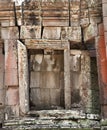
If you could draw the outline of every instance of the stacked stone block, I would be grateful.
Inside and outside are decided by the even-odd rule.
[[[85,105],[82,104],[85,109],[83,112],[91,114],[92,110],[92,101],[91,96],[92,92],[97,92],[91,89],[90,82],[90,75],[91,71],[89,67],[90,63],[89,54],[83,51],[79,48],[81,52],[80,58],[80,62],[76,64],[72,60],[76,60],[76,56],[78,51],[74,51],[75,54],[72,53],[72,49],[74,44],[78,45],[78,46],[89,43],[94,41],[96,36],[96,46],[97,52],[98,66],[100,85],[101,96],[102,114],[105,118],[106,116],[106,79],[107,75],[106,70],[106,55],[104,35],[106,39],[106,25],[104,25],[104,33],[102,30],[101,18],[101,1],[98,0],[97,2],[91,0],[88,2],[82,0],[80,5],[80,0],[72,1],[65,0],[61,1],[60,0],[56,1],[44,0],[41,1],[37,0],[33,1],[23,2],[21,6],[16,6],[15,3],[11,3],[4,5],[5,4],[0,5],[1,39],[3,40],[3,44],[0,43],[0,62],[1,70],[0,77],[0,84],[1,106],[4,105],[5,107],[4,114],[6,119],[12,119],[21,116],[25,116],[29,111],[29,95],[27,95],[29,90],[28,85],[29,76],[28,69],[28,50],[33,49],[44,49],[46,54],[47,51],[60,49],[64,51],[64,74],[66,78],[64,79],[65,85],[65,109],[71,109],[72,100],[71,93],[72,85],[70,86],[72,80],[70,80],[70,72],[73,67],[73,70],[76,74],[79,73],[81,80],[81,86],[78,86],[77,89],[81,89],[80,91],[81,95],[81,99]],[[73,66],[70,66],[69,62],[71,54],[74,59],[71,60]],[[104,22],[105,24],[106,15],[104,12]],[[103,1],[103,5],[105,8],[106,1]],[[88,114],[86,114],[86,119],[88,119]],[[78,70],[78,65],[81,66]],[[99,119],[91,119],[94,120],[101,120]],[[1,47],[2,44],[5,47]],[[2,50],[4,49],[4,55]],[[78,79],[75,75],[74,77]],[[19,123],[20,125],[20,121],[18,119]]]

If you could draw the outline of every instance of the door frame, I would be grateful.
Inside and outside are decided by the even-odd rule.
[[[26,114],[30,111],[29,96],[29,76],[28,59],[28,50],[31,49],[41,49],[46,50],[44,49],[59,50],[63,50],[64,52],[64,99],[65,109],[70,109],[71,107],[71,92],[70,75],[70,47],[69,42],[64,40],[65,41],[59,40],[41,40],[32,39],[28,40],[25,40],[25,44],[24,44],[20,41],[19,40],[17,41],[18,45],[18,64],[19,80],[19,98],[20,108],[20,112]]]

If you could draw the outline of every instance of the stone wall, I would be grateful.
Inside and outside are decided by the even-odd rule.
[[[0,121],[7,120],[4,124],[5,127],[11,127],[11,122],[8,126],[9,119],[13,124],[13,128],[17,123],[23,126],[23,120],[23,116],[29,117],[31,122],[33,115],[35,118],[33,118],[35,128],[41,125],[42,121],[40,117],[37,121],[35,120],[36,116],[42,114],[42,110],[40,114],[31,111],[29,95],[29,90],[32,92],[31,97],[37,100],[39,96],[35,97],[37,87],[41,90],[39,93],[42,94],[42,104],[51,98],[51,100],[54,100],[54,103],[58,105],[58,101],[56,97],[63,99],[64,112],[61,107],[54,107],[55,109],[59,109],[59,111],[54,113],[53,118],[49,117],[49,123],[55,116],[55,120],[52,121],[52,127],[58,126],[55,115],[59,116],[59,126],[63,129],[63,125],[68,126],[68,128],[87,128],[92,128],[96,127],[100,128],[99,122],[101,117],[99,116],[100,114],[104,117],[106,117],[106,77],[106,54],[104,38],[104,34],[106,34],[106,30],[102,31],[103,22],[102,17],[102,4],[100,0],[89,0],[91,1],[79,0],[72,1],[64,0],[44,0],[18,1],[16,0],[15,3],[12,1],[7,4],[3,4],[7,1],[0,1],[0,45],[0,103],[1,117]],[[31,79],[35,79],[41,80],[38,76],[32,76],[32,71],[29,70],[31,64],[37,65],[35,57],[33,61],[30,59],[30,55],[32,55],[34,50],[38,53],[37,49],[38,50],[43,50],[44,62],[39,65],[39,73],[43,71],[43,67],[45,67],[45,71],[47,70],[47,66],[52,67],[51,71],[56,71],[58,68],[60,58],[56,56],[52,59],[46,58],[53,54],[55,50],[59,50],[63,52],[63,60],[61,60],[61,66],[63,63],[63,72],[61,71],[63,79],[59,76],[57,81],[55,74],[53,79],[51,80],[55,80],[55,84],[50,81],[49,83],[52,88],[51,89],[47,87],[49,92],[50,93],[46,92],[44,96],[42,92],[45,89],[35,85],[36,81]],[[65,119],[66,114],[61,118],[59,113],[63,114],[68,112],[67,111],[69,108],[71,116],[74,109],[76,110],[74,115],[81,111],[85,117],[83,116],[77,118],[71,117]],[[48,82],[42,79],[42,87],[44,83],[44,87],[48,86]],[[50,60],[52,65],[44,65],[49,63],[45,60],[47,59]],[[63,91],[62,98],[60,97],[59,90]],[[60,89],[54,90],[56,89],[52,89],[58,85],[59,88]],[[85,126],[84,121],[90,124]],[[102,105],[101,109],[102,113],[100,113],[100,105]],[[48,127],[48,123],[42,128]],[[42,118],[45,118],[44,112],[42,116]],[[61,85],[59,86],[59,79]],[[34,86],[29,83],[32,82]],[[46,114],[46,121],[48,117]],[[24,122],[26,125],[26,118]],[[55,94],[58,95],[54,98]],[[97,82],[99,77],[99,83]],[[101,99],[99,104],[99,98]],[[100,90],[100,96],[99,93],[99,88]],[[52,79],[50,77],[47,79]],[[29,63],[29,59],[31,60]],[[49,72],[45,72],[45,74]]]

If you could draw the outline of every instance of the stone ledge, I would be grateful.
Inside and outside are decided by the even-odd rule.
[[[70,128],[75,128],[76,130],[79,129],[86,129],[86,128],[90,129],[94,129],[94,128],[98,129],[99,128],[100,130],[100,125],[99,121],[87,120],[89,119],[85,120],[39,120],[34,118],[28,119],[24,119],[26,118],[16,121],[15,120],[13,121],[9,121],[5,122],[3,128],[8,128],[16,130],[27,130],[40,129],[49,128],[47,129],[52,128],[52,129],[55,128],[57,129],[60,128],[62,129],[67,128],[65,129]]]
[[[76,130],[79,129],[83,129],[87,128],[92,129],[97,128],[95,129],[100,129],[100,116],[96,114],[86,114],[81,111],[67,110],[43,110],[41,111],[32,111],[28,113],[27,117],[25,117],[17,119],[9,120],[5,120],[4,123],[3,128],[14,128],[14,130],[31,130],[36,129],[53,128],[59,129],[58,128],[64,129],[65,128],[75,128]]]
[[[66,120],[73,119],[85,119],[96,120],[100,120],[100,115],[98,114],[88,114],[81,112],[83,111],[71,110],[47,110],[49,111],[45,110],[40,110],[42,111],[32,111],[28,112],[28,116],[38,117],[40,119],[66,119],[64,120],[68,119]]]

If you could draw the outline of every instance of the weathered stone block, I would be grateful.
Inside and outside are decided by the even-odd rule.
[[[31,102],[35,109],[45,109],[50,108],[50,96],[49,92],[50,94],[49,89],[31,89],[31,93],[30,96]]]
[[[105,40],[105,45],[107,45],[107,31],[104,32]]]
[[[11,69],[17,69],[17,41],[15,40],[5,40],[5,68],[6,70]]]
[[[107,17],[103,17],[104,23],[104,31],[107,32]],[[105,34],[105,36],[106,36],[106,35]]]
[[[15,26],[15,18],[11,18],[8,20],[1,20],[1,27],[4,27]]]
[[[68,18],[64,19],[59,19],[59,17],[57,19],[57,17],[52,19],[48,18],[46,18],[44,19],[43,17],[43,26],[57,26],[55,27],[62,26],[69,26],[69,19]]]
[[[0,89],[0,107],[3,107],[5,104],[5,90],[4,89]]]
[[[96,36],[98,35],[97,25],[93,24],[90,24],[89,26],[84,29],[84,40],[87,41],[92,39]]]
[[[10,118],[10,120],[14,118],[19,117],[19,105],[15,105],[13,106],[6,106],[4,110],[5,114],[5,120],[9,120]],[[13,124],[13,123],[12,122],[12,124]]]
[[[19,39],[19,32],[18,27],[8,27],[6,28],[1,28],[1,38],[4,39]]]
[[[5,21],[1,21],[1,26],[4,27],[10,26],[9,21],[10,20],[3,20]]]
[[[41,78],[41,73],[39,72],[31,72],[30,77],[30,87],[33,88],[40,88]]]
[[[105,39],[103,38],[106,38],[102,35],[103,36],[99,36],[98,35],[97,40],[98,45],[96,47],[98,50],[99,53],[99,49],[103,48],[104,50],[105,46]]]
[[[44,39],[40,40],[34,39],[27,40],[29,39],[25,40],[25,45],[26,45],[28,49],[42,49],[46,50],[44,49],[49,50],[47,49],[52,50],[61,50],[68,49],[69,48],[68,41],[69,40],[48,40]]]
[[[44,65],[42,69],[42,70],[53,71],[59,71],[63,70],[63,63],[64,65],[63,60],[63,55],[53,55],[53,58],[51,58],[51,55],[44,55]]]
[[[10,86],[12,87],[9,86],[6,92],[6,104],[9,105],[15,105],[19,104],[19,88],[18,87]]]
[[[103,105],[101,106],[102,112],[103,119],[104,117],[106,120],[107,116],[107,105]]]
[[[31,70],[34,71],[58,71],[56,72],[61,71],[63,71],[64,70],[63,65],[64,64],[63,61],[63,53],[62,55],[60,54],[56,55],[58,54],[53,54],[51,57],[51,54],[45,55],[43,57],[43,54],[38,54],[34,55],[31,55],[31,60],[30,58],[31,66]],[[55,52],[52,52],[50,49],[50,53],[53,53]]]
[[[76,56],[72,55],[70,61],[71,59],[71,65],[70,63],[71,66],[70,67],[72,71],[80,71],[81,65],[81,55],[79,54],[75,55]]]
[[[5,85],[10,86],[8,85],[12,86],[14,85],[17,86],[18,84],[18,74],[17,59],[17,49],[16,44],[17,44],[16,40],[6,40],[5,43]]]
[[[59,88],[60,86],[60,82],[59,84],[60,80],[59,73],[57,72],[31,72],[31,76],[30,81],[31,84],[30,85],[31,88],[36,88],[34,87],[39,88]]]
[[[70,69],[72,70],[70,74],[71,78],[70,76],[71,80],[70,78],[72,88],[71,91],[72,100],[71,104],[72,102],[72,107],[81,109],[85,112],[86,111],[86,107],[90,107],[92,106],[90,98],[91,98],[91,94],[92,94],[90,90],[91,86],[90,84],[91,80],[90,73],[90,58],[88,52],[86,51],[71,50],[71,61],[72,66],[71,66],[72,68]],[[74,61],[72,61],[72,55],[75,59],[76,55],[78,57],[79,55],[79,60],[77,57],[77,63],[78,63],[76,66]],[[74,64],[74,67],[72,67],[73,66]],[[74,71],[75,70],[77,71]]]
[[[99,24],[98,27],[98,35],[103,36],[104,36],[104,25],[103,24]]]
[[[5,85],[8,86],[17,86],[18,84],[18,77],[17,70],[15,69],[8,69],[7,71],[6,69],[5,76]]]
[[[103,9],[102,7],[103,11],[103,16],[107,16],[107,3],[106,3],[102,4]]]
[[[21,34],[20,35],[21,39],[26,39],[33,38],[36,39],[34,38],[40,39],[41,37],[41,26],[21,26]]]
[[[18,47],[17,45],[18,49],[18,70],[19,76],[18,74],[19,82],[19,98],[20,102],[19,100],[20,106],[20,112],[25,114],[26,113],[29,111],[29,92],[28,83],[29,77],[28,73],[29,75],[28,70],[28,59],[27,50],[26,46],[22,43],[23,42],[17,41]]]
[[[59,84],[60,80],[60,72],[44,72],[42,73],[43,77],[42,82],[43,83],[41,87],[43,86],[43,88],[46,88],[44,87],[52,89],[59,88],[60,88],[60,82]],[[43,85],[43,84],[44,84],[45,85]],[[62,87],[62,86],[61,85],[61,87]]]
[[[61,38],[60,33],[61,35],[61,28],[59,27],[44,27],[43,34],[42,38],[45,39],[49,39],[53,40],[51,39],[55,40],[56,39],[57,40]]]
[[[1,52],[0,54],[0,88],[1,90],[4,86],[4,56]],[[1,51],[1,47],[0,49]]]
[[[70,77],[70,64],[69,63],[70,59],[70,55],[69,50],[65,49],[64,52],[64,97],[65,95],[64,99],[65,103],[65,107],[66,109],[70,109],[71,107],[71,90]]]
[[[30,58],[30,62],[31,64],[30,65],[31,71],[40,71],[41,70],[44,58],[43,54],[37,54],[35,55],[31,55]]]
[[[4,109],[0,109],[0,123],[3,123],[4,119]]]
[[[61,105],[61,94],[63,93],[59,92],[62,90],[58,89],[50,89],[50,98],[51,102],[50,100],[51,104],[51,107],[54,109],[58,109],[58,106],[60,109]],[[63,99],[62,99],[63,101],[65,100]],[[63,102],[62,104],[64,104]],[[64,97],[63,96],[63,98],[64,98]]]
[[[106,0],[102,0],[102,3],[107,3],[107,1]]]
[[[30,100],[31,106],[30,106],[32,110],[32,106],[37,108],[42,107],[41,97],[41,93],[40,89],[36,88],[38,89],[35,88],[32,88],[30,94]],[[47,94],[49,94],[48,91]]]
[[[60,3],[65,2],[69,2],[66,0],[42,0],[42,2],[51,2],[53,3],[58,2],[62,2]]]
[[[61,30],[61,38],[64,39],[69,40],[75,42],[81,42],[81,28],[77,26],[78,27],[62,27]]]

